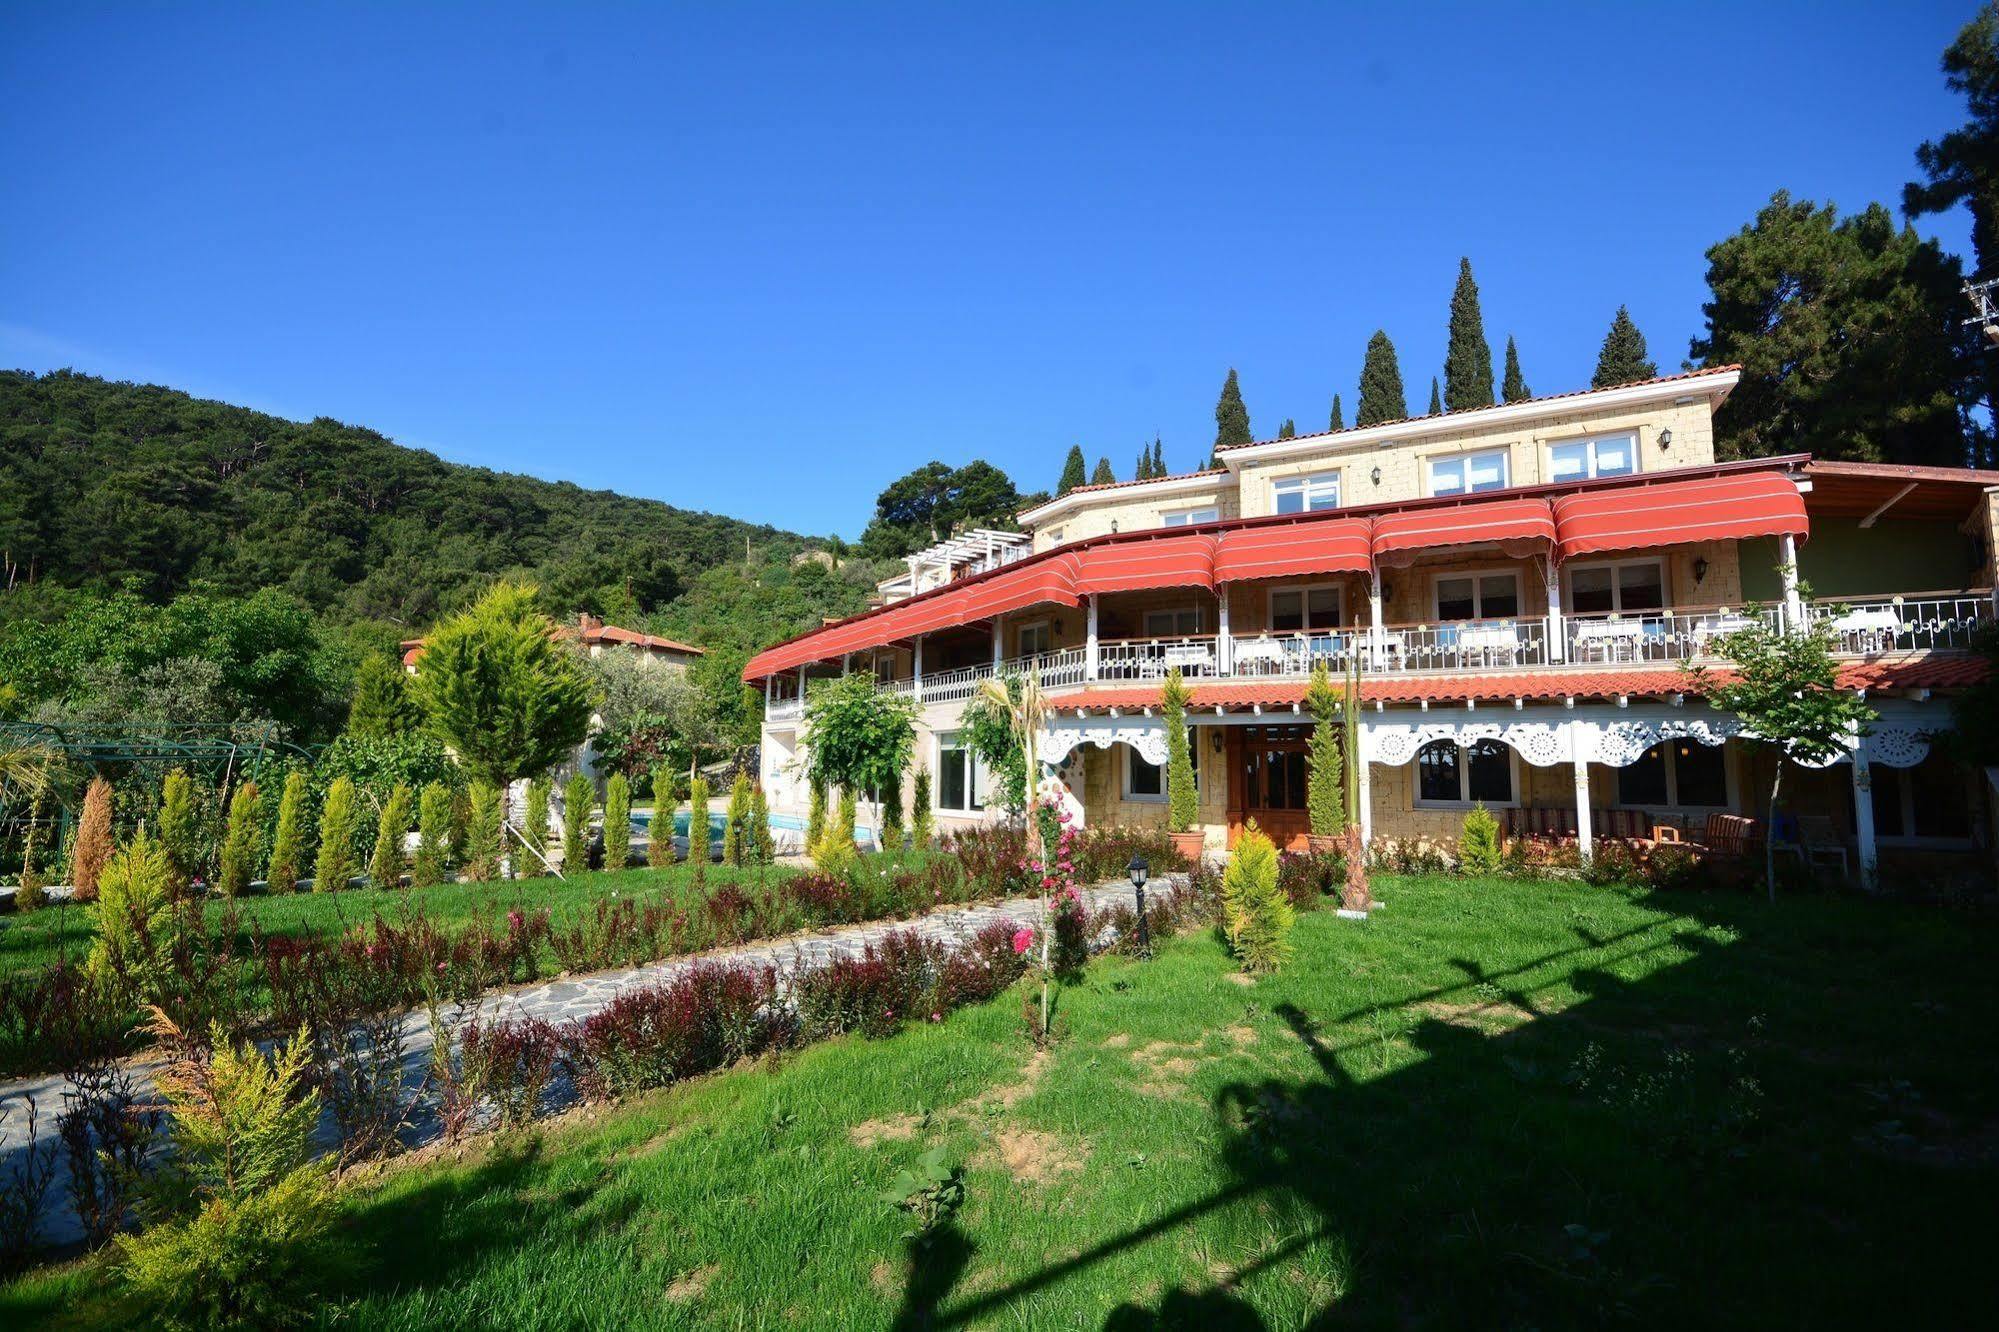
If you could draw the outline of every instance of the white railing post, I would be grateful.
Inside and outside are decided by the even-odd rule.
[[[1548,660],[1553,663],[1563,662],[1566,658],[1564,635],[1563,612],[1561,601],[1559,566],[1551,555],[1545,566],[1545,581],[1547,605]]]
[[[1231,630],[1229,589],[1224,583],[1216,589],[1218,600],[1218,631],[1216,643],[1216,673],[1221,676],[1232,675],[1233,653]]]
[[[1795,536],[1785,533],[1779,535],[1780,575],[1783,595],[1784,625],[1787,631],[1798,632],[1806,627],[1803,603],[1800,597]]]
[[[1099,669],[1098,608],[1098,595],[1093,593],[1088,595],[1086,610],[1086,633],[1085,680],[1093,683],[1098,679]]]
[[[1369,595],[1370,623],[1369,637],[1371,666],[1375,671],[1382,669],[1384,650],[1384,635],[1382,598],[1378,572],[1370,569]]]
[[[913,643],[913,668],[912,695],[915,702],[921,704],[923,696],[923,653],[925,637],[917,634]]]

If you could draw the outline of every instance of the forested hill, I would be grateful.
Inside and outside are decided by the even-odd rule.
[[[807,541],[797,534],[637,498],[448,462],[368,430],[322,418],[304,424],[164,388],[118,382],[66,371],[43,374],[0,370],[0,584],[25,581],[105,588],[134,578],[150,598],[164,599],[199,581],[236,593],[281,586],[333,618],[423,626],[502,572],[536,577],[552,605],[632,616],[661,608],[706,569],[745,558],[746,544],[779,563]]]

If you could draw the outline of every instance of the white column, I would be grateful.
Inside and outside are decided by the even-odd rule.
[[[1577,756],[1573,762],[1576,801],[1578,848],[1583,859],[1588,860],[1593,854],[1593,834],[1590,805],[1590,790],[1587,760]]]
[[[1779,536],[1780,569],[1784,604],[1784,620],[1787,630],[1801,630],[1804,626],[1804,607],[1799,593],[1796,545],[1794,535],[1786,533]]]
[[[1855,810],[1855,830],[1861,882],[1867,892],[1878,890],[1877,844],[1871,796],[1871,768],[1865,736],[1857,738],[1851,754],[1851,772]]]
[[[1545,563],[1545,580],[1547,607],[1548,661],[1558,663],[1564,661],[1566,654],[1565,633],[1561,602],[1559,566],[1551,556]]]
[[[1383,605],[1378,571],[1371,570],[1369,583],[1370,637],[1372,665],[1379,670],[1383,663]]]
[[[1098,596],[1093,593],[1088,595],[1086,606],[1086,680],[1094,682],[1098,677],[1099,665],[1098,614]]]
[[[1364,718],[1356,725],[1359,756],[1349,756],[1359,762],[1357,786],[1358,820],[1361,830],[1363,848],[1370,846],[1372,833],[1371,732]]]
[[[923,693],[923,665],[924,635],[919,635],[914,638],[913,649],[913,670],[912,693],[914,701],[921,704]]]
[[[767,715],[773,700],[773,677],[766,676],[764,682],[764,695]]]
[[[1230,621],[1230,600],[1228,586],[1224,584],[1215,589],[1218,600],[1218,633],[1216,647],[1216,670],[1219,675],[1228,677],[1232,672],[1232,643]]]
[[[801,706],[805,697],[807,680],[805,666],[801,665],[798,669],[798,695]]]
[[[992,665],[996,675],[1003,665],[1004,633],[1004,615],[996,615],[992,621]]]

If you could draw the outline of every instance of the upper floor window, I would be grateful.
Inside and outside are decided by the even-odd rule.
[[[1273,632],[1296,632],[1337,628],[1341,620],[1341,589],[1336,585],[1273,588],[1269,596],[1269,621]]]
[[[1340,474],[1335,472],[1282,479],[1273,483],[1274,512],[1278,514],[1291,514],[1339,508],[1340,503]]]
[[[1628,613],[1662,610],[1665,605],[1663,562],[1656,558],[1572,565],[1567,570],[1570,590],[1568,610],[1577,614]]]
[[[1045,618],[1020,624],[1017,631],[1017,652],[1022,657],[1044,654],[1052,650],[1052,623]]]
[[[1162,517],[1162,525],[1168,527],[1174,527],[1213,522],[1219,520],[1219,509],[1214,506],[1163,512]]]
[[[1146,610],[1143,616],[1144,635],[1149,638],[1183,636],[1201,632],[1201,618],[1199,606],[1191,607]]]
[[[1520,583],[1518,573],[1511,571],[1440,576],[1434,582],[1434,613],[1440,622],[1511,618],[1520,615]]]
[[[1509,450],[1503,448],[1430,459],[1428,465],[1431,496],[1446,496],[1495,490],[1507,487],[1510,483]]]
[[[1557,482],[1627,475],[1637,472],[1637,447],[1635,434],[1626,433],[1556,444],[1549,446],[1549,481]]]

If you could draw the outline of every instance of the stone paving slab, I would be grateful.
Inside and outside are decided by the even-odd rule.
[[[702,963],[771,965],[782,982],[842,957],[857,957],[891,933],[907,930],[955,949],[994,922],[1038,923],[1041,908],[1037,898],[1014,898],[992,903],[942,908],[914,918],[855,924],[668,959],[639,966],[558,978],[486,994],[463,1010],[451,1005],[443,1011],[450,1032],[473,1013],[486,1020],[537,1017],[557,1025],[589,1017],[625,992],[663,983]],[[26,1103],[32,1101],[38,1113],[40,1142],[53,1143],[67,1080],[52,1073],[0,1084],[0,1179],[11,1175],[17,1155],[28,1148]],[[416,1009],[402,1019],[406,1094],[414,1095],[424,1082],[434,1041],[427,1013]],[[60,1155],[40,1226],[43,1243],[59,1246],[76,1242],[82,1234],[65,1195],[67,1172]],[[1081,892],[1086,906],[1093,911],[1132,899],[1129,884],[1107,883]],[[126,1063],[141,1101],[150,1099],[159,1062],[142,1054]],[[427,1105],[420,1105],[403,1138],[414,1145],[435,1138],[438,1130]],[[1150,885],[1155,897],[1175,891],[1185,876],[1170,876]],[[322,1120],[319,1136],[329,1151],[338,1145],[329,1121]]]

